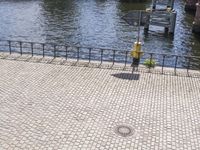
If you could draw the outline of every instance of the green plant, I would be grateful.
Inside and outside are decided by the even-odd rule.
[[[156,61],[153,59],[147,59],[144,61],[144,65],[148,68],[151,69],[149,68],[154,68],[156,64]]]

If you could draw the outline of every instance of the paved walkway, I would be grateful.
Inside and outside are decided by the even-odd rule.
[[[0,59],[0,150],[25,149],[23,150],[34,149],[54,149],[79,150],[77,149],[112,150],[118,149],[137,150],[188,150],[200,150],[200,78],[185,77],[166,75],[162,75],[147,73],[139,73],[132,75],[127,71],[106,69],[46,64],[25,62],[21,61],[13,61]]]

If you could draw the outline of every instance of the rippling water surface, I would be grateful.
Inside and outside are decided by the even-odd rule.
[[[143,0],[143,2],[120,0],[0,0],[0,39],[7,40],[17,40],[39,42],[52,42],[58,44],[68,43],[85,46],[96,47],[102,47],[127,50],[131,49],[133,43],[136,39],[137,33],[137,28],[128,25],[120,18],[130,10],[143,9],[151,6],[151,0]],[[175,36],[164,35],[164,28],[150,27],[149,34],[141,33],[144,51],[165,52],[176,54],[185,54],[200,55],[200,36],[195,36],[192,32],[192,27],[193,15],[184,13],[184,1],[180,0],[177,0],[175,4],[175,8],[178,14]]]

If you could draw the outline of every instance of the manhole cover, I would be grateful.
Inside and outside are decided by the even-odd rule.
[[[125,125],[118,125],[115,129],[116,134],[117,134],[123,137],[127,137],[133,135],[134,134],[134,130],[129,126]]]

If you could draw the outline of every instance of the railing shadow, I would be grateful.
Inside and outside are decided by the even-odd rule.
[[[111,74],[111,76],[121,79],[126,80],[139,80],[140,76],[140,74],[124,73],[118,73],[116,74]]]

